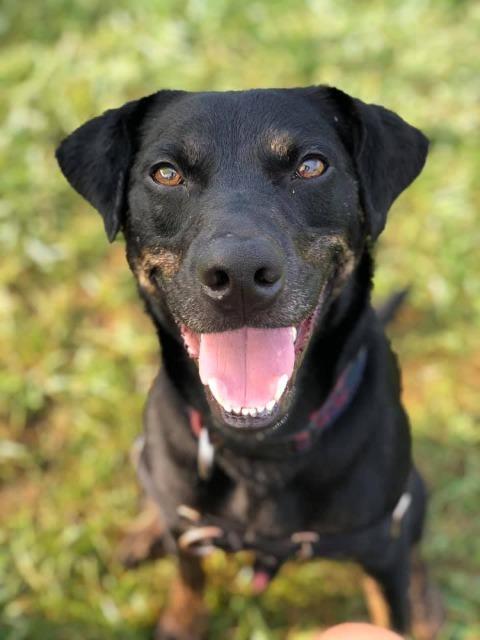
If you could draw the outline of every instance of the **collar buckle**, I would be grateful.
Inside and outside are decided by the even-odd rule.
[[[211,476],[215,454],[215,450],[209,436],[208,431],[205,427],[202,427],[200,431],[198,439],[197,460],[197,466],[199,477],[206,482]]]
[[[412,495],[408,492],[404,492],[401,496],[392,514],[391,519],[390,535],[394,538],[398,538],[401,532],[401,527],[403,519],[407,512],[410,506],[412,501]]]

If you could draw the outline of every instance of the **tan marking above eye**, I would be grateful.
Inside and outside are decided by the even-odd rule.
[[[306,158],[301,162],[296,171],[296,175],[301,178],[306,179],[314,178],[319,176],[323,174],[327,169],[327,165],[325,161],[318,156],[311,156]]]
[[[152,179],[156,182],[163,185],[168,186],[176,186],[183,183],[183,177],[180,172],[176,170],[174,166],[168,163],[164,163],[159,165],[152,174]]]
[[[293,146],[292,140],[288,134],[284,133],[274,133],[272,138],[270,139],[269,144],[271,152],[280,158],[288,158],[290,150]]]

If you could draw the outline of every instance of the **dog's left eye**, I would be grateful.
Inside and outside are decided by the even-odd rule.
[[[312,155],[303,159],[299,165],[296,170],[296,176],[300,178],[307,179],[313,178],[317,177],[321,175],[327,170],[328,166],[326,161],[321,157],[316,155]]]
[[[152,179],[157,183],[167,186],[176,186],[183,183],[183,176],[177,170],[174,166],[168,163],[163,163],[155,168],[151,175]]]

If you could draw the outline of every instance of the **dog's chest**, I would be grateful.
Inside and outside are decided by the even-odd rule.
[[[271,486],[263,484],[254,485],[240,481],[235,484],[223,502],[216,507],[218,517],[222,517],[240,527],[248,537],[249,534],[268,538],[278,538],[288,536],[300,527],[304,521],[301,506],[301,502],[295,492],[284,486]]]

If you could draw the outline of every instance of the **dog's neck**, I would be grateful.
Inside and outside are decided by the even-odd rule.
[[[373,264],[370,253],[366,251],[341,292],[332,303],[323,321],[313,337],[298,376],[297,385],[305,386],[306,377],[315,379],[315,385],[307,385],[315,390],[315,402],[321,403],[335,381],[335,377],[353,356],[364,342],[367,329],[365,321],[370,304],[370,298]],[[200,380],[197,367],[188,355],[183,344],[167,330],[153,309],[147,304],[147,309],[152,317],[160,340],[164,370],[186,406],[197,409],[208,422],[209,411],[203,386]],[[309,407],[310,399],[302,396],[302,405],[305,412]]]

